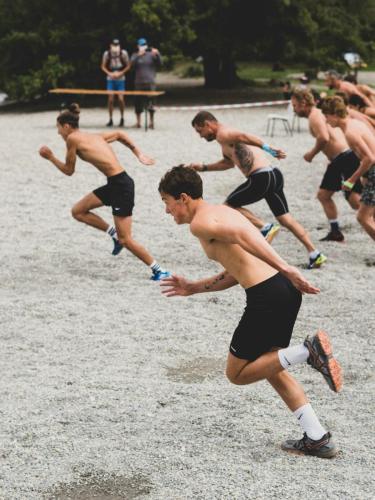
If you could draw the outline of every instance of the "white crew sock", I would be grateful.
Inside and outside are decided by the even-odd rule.
[[[150,267],[152,271],[154,274],[158,272],[165,272],[165,270],[154,260],[149,267]]]
[[[320,253],[318,249],[315,249],[315,250],[309,253],[309,257],[312,259],[315,259],[319,254]]]
[[[261,233],[262,231],[266,231],[271,228],[272,223],[267,223],[260,229]]]
[[[109,236],[113,238],[118,239],[116,228],[112,226],[110,226],[107,230],[106,232]]]
[[[328,433],[320,423],[318,418],[312,406],[308,403],[299,408],[293,412],[297,419],[301,427],[308,437],[314,440],[318,440],[322,438],[323,435]]]
[[[287,369],[291,366],[296,364],[306,362],[309,356],[309,352],[307,348],[303,343],[299,345],[290,347],[283,349],[278,350],[278,354],[280,363],[283,368]]]

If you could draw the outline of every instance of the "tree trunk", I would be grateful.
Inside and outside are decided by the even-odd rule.
[[[231,55],[211,51],[205,54],[203,62],[205,82],[205,87],[215,89],[233,88],[238,80],[235,63]]]

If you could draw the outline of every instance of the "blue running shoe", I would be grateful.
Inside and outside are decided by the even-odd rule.
[[[154,281],[159,281],[163,279],[171,276],[171,273],[167,271],[163,271],[159,270],[160,271],[153,272],[153,273],[150,279]]]
[[[114,245],[113,252],[112,250],[112,255],[116,256],[117,255],[120,253],[123,248],[123,247],[120,243],[116,238],[112,237]]]

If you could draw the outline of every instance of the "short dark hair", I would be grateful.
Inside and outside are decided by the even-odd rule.
[[[201,111],[197,113],[197,114],[193,119],[191,123],[193,127],[197,125],[198,126],[203,126],[206,120],[207,121],[211,121],[216,122],[218,121],[215,116],[211,113],[207,111]]]
[[[64,110],[66,111],[61,112],[59,116],[57,118],[58,123],[61,125],[68,124],[73,128],[78,128],[79,126],[79,113],[70,111],[68,110]]]
[[[202,198],[203,192],[203,187],[202,180],[198,173],[193,169],[181,164],[167,171],[161,180],[158,187],[159,193],[164,193],[169,195],[176,199],[180,199],[182,192],[188,195],[193,199],[197,199]]]

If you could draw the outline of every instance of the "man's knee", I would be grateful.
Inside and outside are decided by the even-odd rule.
[[[71,214],[73,218],[79,221],[82,221],[84,217],[84,212],[77,206],[73,206],[71,210]]]
[[[316,196],[318,200],[322,203],[326,202],[330,200],[331,200],[333,193],[330,192],[322,189],[319,189]]]
[[[118,240],[122,246],[128,249],[132,248],[134,245],[134,241],[130,236],[118,235]]]

